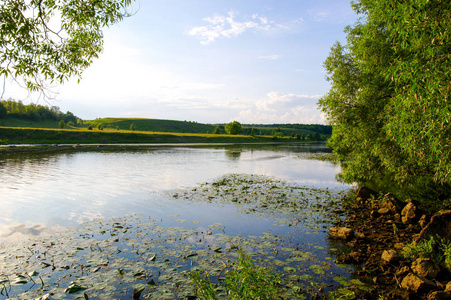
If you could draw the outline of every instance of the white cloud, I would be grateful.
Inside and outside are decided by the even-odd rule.
[[[188,35],[195,36],[201,40],[201,44],[207,45],[213,42],[217,39],[221,37],[231,38],[240,35],[249,30],[263,31],[267,31],[276,26],[273,21],[270,21],[267,17],[256,14],[252,15],[251,20],[237,20],[237,12],[229,11],[226,17],[218,15],[211,17],[204,18],[203,21],[209,24],[205,26],[195,27],[187,32]]]
[[[261,56],[258,58],[262,59],[277,60],[281,58],[283,56],[279,55],[270,55],[266,56]]]
[[[317,102],[321,95],[312,95],[286,94],[274,92],[267,93],[267,98],[257,102],[250,108],[242,110],[235,119],[245,123],[262,123],[266,124],[271,123],[293,123],[316,124],[324,124],[326,120],[324,114],[317,109]]]

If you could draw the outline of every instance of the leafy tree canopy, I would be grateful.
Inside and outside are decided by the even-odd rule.
[[[225,131],[229,134],[234,135],[238,134],[242,131],[242,127],[240,123],[236,121],[232,121],[232,122],[226,124],[225,127]]]
[[[20,84],[31,91],[45,91],[48,84],[57,83],[62,83],[73,76],[80,77],[83,70],[87,68],[102,50],[103,44],[102,28],[114,24],[129,15],[126,10],[127,6],[131,4],[132,0],[3,0],[0,5],[0,74],[14,79]]]
[[[385,0],[361,0],[353,4],[354,10],[363,16],[355,26],[347,28],[347,45],[336,43],[332,48],[330,54],[325,63],[331,88],[327,95],[320,99],[319,104],[334,127],[330,144],[338,155],[343,167],[343,178],[349,182],[355,181],[362,182],[373,179],[383,174],[398,185],[406,187],[414,185],[420,178],[432,178],[437,186],[451,184],[451,107],[450,103],[451,85],[451,2],[438,0],[399,1]]]

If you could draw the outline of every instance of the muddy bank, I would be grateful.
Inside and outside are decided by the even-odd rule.
[[[439,219],[442,215],[436,213],[435,222],[429,222],[431,215],[422,211],[419,204],[411,200],[402,202],[390,193],[378,198],[373,191],[363,188],[358,192],[355,203],[349,206],[348,215],[346,220],[329,231],[330,238],[341,239],[347,250],[337,258],[338,262],[356,264],[356,270],[353,275],[362,282],[372,285],[372,289],[356,290],[354,295],[359,299],[451,299],[451,275],[448,269],[438,265],[430,260],[410,259],[405,257],[405,247],[412,244],[414,240],[419,241],[420,233],[422,239],[428,239],[432,229],[434,237],[438,232],[434,226],[438,224],[444,224],[444,219]]]

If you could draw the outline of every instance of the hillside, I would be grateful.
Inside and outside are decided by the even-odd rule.
[[[87,128],[90,124],[94,128],[101,126],[106,129],[130,130],[131,125],[134,124],[135,130],[142,131],[162,132],[183,133],[212,133],[216,125],[203,124],[195,122],[170,120],[135,118],[100,118],[89,121],[85,121],[83,126]]]
[[[101,126],[105,129],[109,129],[130,130],[131,125],[134,124],[135,130],[144,131],[162,132],[185,133],[212,133],[216,127],[219,127],[219,133],[225,133],[224,124],[205,124],[194,122],[155,119],[133,118],[100,118],[89,121],[85,121],[83,127],[91,126],[94,128]],[[242,134],[251,136],[252,128],[256,135],[272,136],[276,133],[282,133],[283,136],[308,135],[313,136],[318,134],[324,139],[330,136],[332,131],[332,127],[324,125],[311,124],[242,124]]]

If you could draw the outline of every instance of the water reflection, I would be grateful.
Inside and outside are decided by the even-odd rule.
[[[67,153],[0,154],[0,209],[4,218],[0,221],[0,235],[12,236],[9,233],[36,234],[44,232],[43,227],[73,226],[97,218],[111,218],[136,213],[144,213],[157,218],[170,215],[178,211],[186,211],[186,207],[164,198],[161,193],[168,190],[194,186],[230,173],[256,174],[277,177],[297,184],[322,187],[347,188],[334,179],[340,168],[329,162],[299,158],[299,153],[317,153],[328,151],[322,143],[317,145],[224,147],[226,146],[200,147],[154,147],[141,150]],[[199,218],[206,217],[205,214],[199,213]]]

